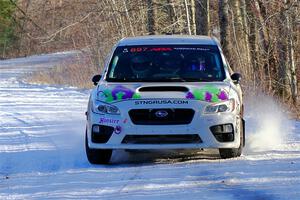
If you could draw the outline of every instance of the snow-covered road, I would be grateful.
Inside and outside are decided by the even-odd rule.
[[[105,166],[101,165],[90,165],[86,159],[84,149],[85,111],[89,92],[71,88],[25,84],[21,77],[28,72],[42,68],[50,67],[54,63],[69,57],[69,53],[59,54],[44,55],[18,59],[0,61],[0,199],[144,199],[243,199],[248,200],[264,199],[269,200],[286,199],[291,200],[300,198],[300,122],[285,120],[283,115],[279,112],[275,112],[268,99],[259,106],[253,102],[258,100],[248,100],[249,110],[247,114],[247,128],[248,146],[243,156],[239,158],[226,160],[220,160],[215,152],[187,153],[183,155],[177,153],[147,152],[137,153],[115,152],[113,156],[113,164]]]

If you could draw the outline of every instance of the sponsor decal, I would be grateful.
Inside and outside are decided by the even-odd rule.
[[[106,123],[113,124],[118,124],[120,120],[116,119],[106,118],[100,118],[99,123],[101,124],[105,124],[103,123],[108,124]]]
[[[129,52],[134,53],[145,52],[165,52],[177,50],[178,51],[208,51],[212,50],[208,48],[196,47],[174,47],[176,48],[170,47],[146,47],[140,46],[142,47],[133,47],[129,49]],[[125,53],[127,53],[128,51],[126,47],[123,51]]]
[[[123,120],[124,125],[125,124],[129,121],[128,120],[127,118]]]
[[[175,50],[179,50],[184,51],[182,50],[195,51],[209,51],[211,50],[207,48],[195,47],[177,47],[173,49]]]
[[[228,91],[224,90],[212,85],[205,85],[204,87],[195,89],[186,93],[185,98],[188,99],[192,99],[210,102],[217,102],[224,101],[229,99],[229,96]],[[111,89],[107,89],[98,92],[98,97],[103,98],[105,102],[110,102],[123,100],[134,99],[141,99],[141,97],[140,93],[136,92],[133,90],[125,87],[121,85],[119,85]],[[135,105],[140,105],[161,104],[188,104],[188,100],[137,100],[136,102],[135,100]]]
[[[112,89],[113,90],[108,89],[101,91],[98,92],[98,96],[99,96],[105,99],[106,102],[111,102],[117,100],[135,99],[137,99],[141,98],[140,94],[132,90],[121,85],[119,85]]]
[[[114,130],[114,131],[116,134],[120,134],[122,131],[122,127],[120,126],[116,126]]]
[[[133,53],[146,52],[150,51],[151,52],[161,52],[172,51],[173,49],[174,48],[166,47],[132,47],[134,48],[130,48],[130,52]]]
[[[188,92],[186,95],[187,100],[188,99],[192,99],[205,101],[210,102],[218,102],[228,100],[228,93],[224,90],[220,89],[217,87],[211,85],[207,85],[202,88],[193,90],[192,92]]]
[[[136,106],[137,105],[144,105],[159,104],[187,104],[189,103],[188,100],[139,100],[134,102]]]

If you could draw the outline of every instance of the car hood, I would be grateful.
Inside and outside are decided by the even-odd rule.
[[[112,102],[135,99],[166,99],[175,98],[196,100],[210,102],[218,102],[228,100],[230,97],[230,82],[213,82],[191,83],[126,83],[109,83],[105,82],[98,85],[96,91],[97,99],[103,101],[110,103]]]

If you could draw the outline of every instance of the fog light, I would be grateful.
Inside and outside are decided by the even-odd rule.
[[[234,132],[233,125],[231,124],[220,124],[222,125],[217,125],[210,127],[210,129],[214,136],[217,140],[217,141],[222,142],[230,142],[234,141]]]
[[[214,126],[210,127],[210,130],[214,133],[222,133],[223,132],[222,127],[221,125],[216,125],[218,126]]]
[[[224,124],[223,127],[223,132],[228,133],[229,133],[233,132],[233,128],[232,124]]]
[[[94,125],[92,128],[92,132],[96,133],[100,133],[100,127],[98,125]]]
[[[114,131],[114,127],[102,125],[93,125],[91,136],[92,142],[97,143],[107,143]]]

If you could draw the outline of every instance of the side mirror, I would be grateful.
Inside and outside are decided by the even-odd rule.
[[[241,74],[237,73],[233,73],[231,76],[231,78],[235,84],[236,84],[240,83],[241,79]]]
[[[95,75],[94,77],[93,75],[92,82],[95,84],[93,85],[97,85],[100,80],[102,76],[100,75]]]

